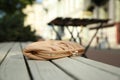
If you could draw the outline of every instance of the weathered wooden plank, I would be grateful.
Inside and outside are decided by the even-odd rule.
[[[35,80],[75,80],[73,79],[69,76],[66,74],[61,70],[54,65],[48,61],[39,61],[29,60],[28,62],[30,66],[31,70],[31,71],[33,74],[33,76]]]
[[[0,48],[1,48],[6,45],[6,42],[2,43],[0,43]]]
[[[27,45],[28,45],[33,42],[21,42],[21,46],[23,50]]]
[[[4,59],[9,51],[13,44],[14,43],[3,43],[2,45],[1,43],[0,54],[0,65]]]
[[[19,43],[16,43],[13,47],[9,52],[2,64],[1,63],[0,69],[0,73],[3,73],[1,74],[0,75],[0,80],[30,80],[26,67],[26,65],[25,65],[22,53],[22,51],[21,51]]]
[[[53,64],[49,61],[45,61],[33,60],[27,60],[32,74],[33,75],[33,79],[36,80],[76,80],[65,73]],[[25,44],[23,43],[22,45],[24,49],[25,45]]]
[[[63,58],[61,59],[53,60],[54,63],[63,69],[67,72],[74,76],[75,77],[80,80],[120,80],[120,77],[118,75],[114,75],[110,73],[99,69],[92,66],[90,66],[86,64],[70,58]]]
[[[96,61],[88,59],[81,57],[73,57],[73,59],[77,60],[88,65],[99,69],[104,71],[109,72],[112,74],[120,76],[120,68],[118,67],[117,67],[103,63]]]

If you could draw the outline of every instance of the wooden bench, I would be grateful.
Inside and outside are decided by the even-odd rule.
[[[120,80],[120,68],[118,67],[113,66],[106,64],[105,64],[88,59],[81,57],[75,57],[67,58],[69,57],[54,60],[50,61],[43,61],[33,60],[29,60],[24,57],[22,53],[22,49],[28,44],[30,43],[28,41],[28,43],[10,42],[9,43],[5,42],[7,43],[0,43],[0,80]]]

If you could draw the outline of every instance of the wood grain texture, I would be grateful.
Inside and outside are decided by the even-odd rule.
[[[68,75],[58,68],[53,64],[49,61],[45,61],[33,60],[28,60],[30,59],[27,60],[31,71],[33,76],[34,80],[75,80],[73,78]],[[27,43],[22,43],[22,46],[23,48],[28,44],[30,43],[25,44]]]
[[[62,68],[69,73],[73,75],[79,79],[82,80],[120,80],[119,76],[111,74],[111,73],[101,70],[92,66],[90,66],[86,64],[73,59],[67,58],[61,58],[63,59],[53,60],[53,61],[55,64]]]
[[[22,51],[21,51],[19,43],[15,43],[15,44],[11,50],[10,49],[9,53],[3,62],[0,67],[0,74],[1,72],[0,76],[0,80],[30,80],[26,67],[26,65],[25,65],[22,53]]]
[[[116,80],[120,80],[120,68],[105,64],[93,60],[82,58],[84,57],[75,57],[67,58],[69,57],[58,59],[57,59],[50,61],[45,61],[33,60],[25,59],[28,64],[29,68],[30,68],[30,72],[33,78],[34,79],[31,79],[30,74],[28,74],[28,66],[27,68],[23,57],[21,46],[23,50],[27,45],[31,43],[32,42],[27,42],[29,43],[20,43],[22,44],[16,43],[0,43],[0,61],[2,61],[1,65],[0,66],[0,80]]]
[[[0,48],[1,48],[6,45],[7,45],[5,41],[4,43],[0,43]]]
[[[75,80],[66,74],[61,70],[51,63],[52,62],[46,61],[38,61],[30,60],[28,61],[32,72],[35,80]]]
[[[6,56],[13,44],[14,43],[1,43],[0,46],[0,64],[1,64],[3,60]]]
[[[96,61],[88,59],[81,57],[73,57],[72,59],[78,60],[79,61],[88,65],[99,69],[110,73],[114,75],[118,75],[120,78],[120,68],[118,67],[117,67],[103,63]]]

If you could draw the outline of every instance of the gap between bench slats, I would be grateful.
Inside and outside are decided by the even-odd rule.
[[[118,67],[117,67],[103,63],[92,60],[81,57],[73,57],[71,58],[79,61],[88,65],[99,69],[110,73],[114,75],[118,75],[120,79],[120,68]]]
[[[62,69],[68,73],[70,73],[70,74],[75,76],[76,78],[77,79],[82,80],[80,79],[85,80],[114,80],[112,79],[116,80],[119,80],[119,76],[118,75],[114,75],[109,72],[109,69],[107,72],[98,68],[95,67],[82,62],[81,63],[81,58],[79,62],[79,60],[74,60],[67,58],[61,58],[63,59],[53,60],[53,64],[54,63]],[[44,61],[40,61],[28,60],[28,62],[31,68],[31,70],[35,78],[35,80],[41,79],[46,80],[48,80],[48,77],[47,79],[45,75],[46,74],[48,74],[51,78],[50,77],[49,79],[53,78],[50,73],[49,74],[45,67],[51,65],[51,63],[49,62]],[[54,78],[53,80],[55,79],[55,80],[58,78]],[[109,64],[108,66],[110,67]],[[47,73],[44,72],[46,71]],[[46,64],[48,65],[45,65]],[[37,75],[39,76],[36,76]]]
[[[33,61],[28,61],[29,64],[34,77],[36,77],[33,79],[38,80],[40,79],[45,80],[75,80],[73,79],[69,76],[66,74],[61,70],[54,65],[48,61],[35,61],[31,60]]]
[[[0,66],[7,55],[9,51],[12,47],[13,43],[1,43],[0,46],[1,44],[0,53]]]
[[[76,80],[72,78],[57,67],[49,61],[45,61],[33,60],[27,60],[32,74],[34,79],[35,80]],[[22,43],[23,48],[28,44]]]
[[[15,44],[12,49],[11,49],[3,62],[0,67],[0,73],[3,73],[1,74],[0,75],[0,80],[30,80],[29,76],[27,72],[26,65],[25,65],[22,53],[22,51],[21,51],[19,43],[15,43]]]
[[[84,80],[120,80],[119,77],[120,76],[112,75],[112,74],[99,69],[95,68],[92,66],[90,66],[81,62],[78,61],[70,58],[60,58],[62,59],[53,60],[54,63],[69,73],[73,75],[79,79]]]

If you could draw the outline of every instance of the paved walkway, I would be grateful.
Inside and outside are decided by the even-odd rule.
[[[88,58],[98,61],[112,65],[120,67],[120,49],[96,49],[90,48],[86,54],[87,54]]]

